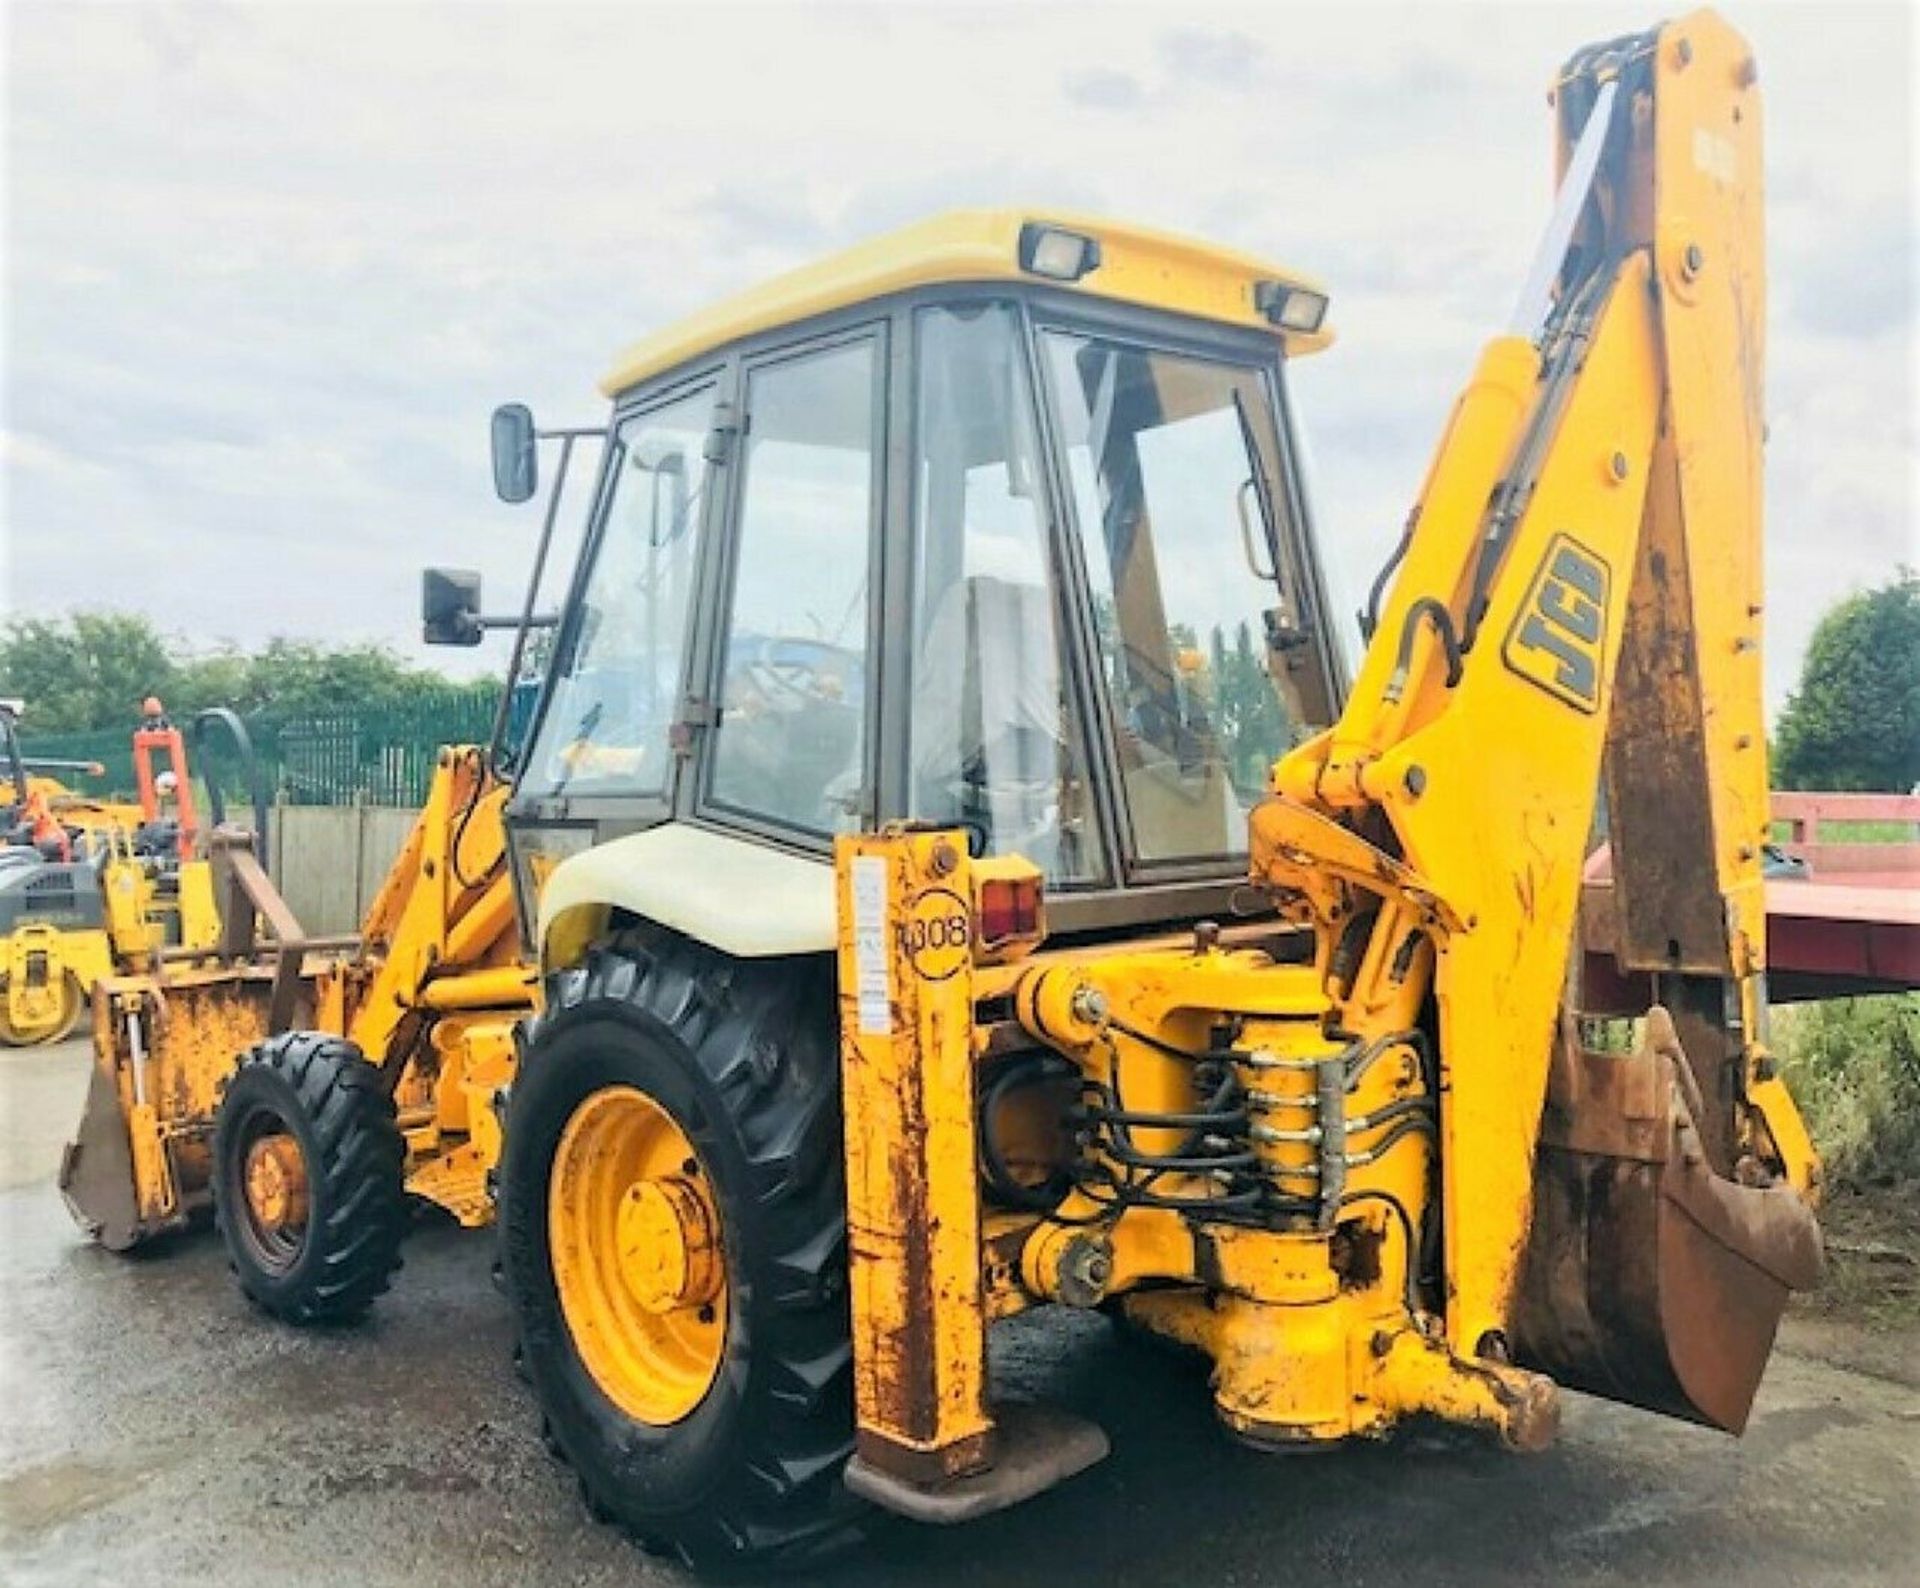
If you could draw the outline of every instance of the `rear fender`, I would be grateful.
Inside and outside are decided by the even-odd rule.
[[[554,868],[541,890],[538,929],[543,971],[552,971],[577,962],[606,929],[614,910],[667,927],[687,938],[736,958],[750,959],[830,952],[837,942],[833,867],[825,857],[811,859],[757,840],[682,823],[671,823],[621,837],[570,857]]]

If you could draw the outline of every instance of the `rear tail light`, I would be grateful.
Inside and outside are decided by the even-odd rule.
[[[984,961],[1011,959],[1037,946],[1046,937],[1043,878],[1037,867],[1018,857],[1002,857],[974,862],[973,881],[976,957]]]

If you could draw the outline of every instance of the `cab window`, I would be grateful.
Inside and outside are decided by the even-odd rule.
[[[925,309],[916,316],[914,559],[909,737],[910,811],[917,818],[967,826],[988,853],[1021,853],[1056,883],[1098,880],[1105,870],[1086,784],[1083,745],[1070,701],[1043,500],[1045,480],[1014,315],[1004,304]]]
[[[1245,852],[1247,807],[1264,791],[1272,761],[1299,740],[1325,726],[1302,701],[1321,698],[1325,691],[1281,693],[1269,669],[1263,614],[1276,606],[1275,545],[1255,430],[1272,422],[1265,385],[1258,369],[1095,336],[1048,330],[1043,341],[1092,606],[1099,665],[1112,715],[1132,856],[1144,863],[1202,860]]]
[[[709,789],[712,803],[804,833],[826,835],[856,827],[865,802],[865,713],[870,549],[875,497],[874,428],[878,344],[871,337],[749,370],[731,590],[726,617]]]
[[[576,615],[554,662],[548,702],[520,784],[530,794],[665,794],[672,761],[668,736],[677,711],[695,580],[707,470],[702,448],[712,422],[715,389],[710,384],[616,425],[609,452],[603,512]]]

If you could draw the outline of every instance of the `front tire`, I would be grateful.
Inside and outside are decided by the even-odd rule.
[[[738,963],[664,933],[594,951],[586,964],[553,977],[512,1090],[501,1175],[501,1237],[505,1279],[523,1357],[554,1448],[576,1471],[589,1509],[699,1568],[811,1560],[849,1538],[859,1507],[840,1482],[854,1439],[835,999],[825,966],[809,960]]]
[[[269,1314],[298,1325],[346,1322],[360,1317],[389,1286],[409,1217],[404,1185],[406,1147],[380,1074],[350,1040],[307,1030],[273,1037],[248,1051],[221,1100],[213,1138],[211,1187],[217,1225],[242,1292]]]

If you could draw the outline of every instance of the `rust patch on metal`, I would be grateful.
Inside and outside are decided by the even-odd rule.
[[[1685,1056],[1666,1011],[1656,1005],[1647,1015],[1647,1039],[1634,1055],[1598,1054],[1580,1048],[1563,1022],[1535,1166],[1535,1209],[1514,1315],[1516,1359],[1578,1389],[1734,1432],[1743,1429],[1789,1292],[1817,1284],[1822,1265],[1819,1231],[1809,1207],[1786,1185],[1744,1186],[1714,1173],[1699,1135]]]

